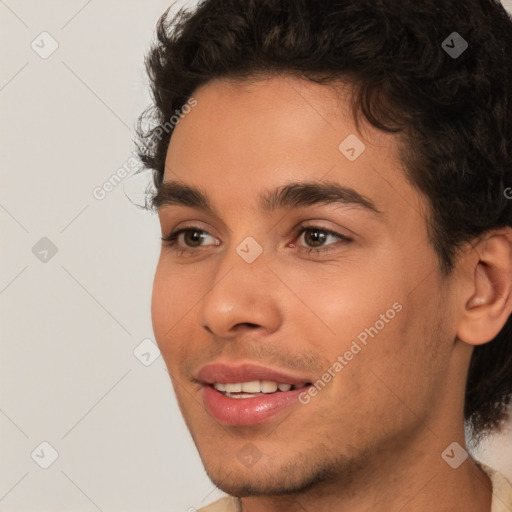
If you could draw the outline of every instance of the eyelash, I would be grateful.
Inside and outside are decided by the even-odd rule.
[[[161,239],[165,246],[175,252],[179,256],[185,253],[192,254],[202,247],[209,247],[207,246],[199,246],[195,248],[179,248],[176,243],[180,235],[187,232],[196,232],[205,233],[211,236],[208,232],[198,227],[190,226],[176,231]],[[331,230],[322,228],[318,226],[302,224],[295,230],[294,240],[302,235],[305,231],[318,231],[324,234],[334,236],[339,238],[343,245],[347,244],[353,241],[351,238]],[[309,256],[314,250],[318,254],[337,249],[329,246],[337,244],[328,244],[325,248],[319,247],[321,248],[314,247],[306,248],[302,246],[295,245],[302,252],[306,252]]]

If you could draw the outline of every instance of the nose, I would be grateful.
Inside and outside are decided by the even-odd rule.
[[[226,338],[239,336],[245,331],[253,331],[258,329],[267,334],[278,330],[282,320],[280,305],[283,297],[279,297],[279,289],[276,278],[267,266],[264,252],[250,264],[243,260],[233,247],[223,258],[219,264],[210,284],[211,288],[201,302],[198,308],[198,320],[202,328],[220,338]]]

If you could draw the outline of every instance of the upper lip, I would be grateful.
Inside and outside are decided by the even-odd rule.
[[[220,383],[240,383],[254,381],[270,381],[278,383],[289,384],[293,385],[304,384],[311,382],[309,377],[296,375],[258,365],[250,364],[230,364],[218,362],[208,364],[202,367],[197,374],[197,380],[207,384]]]

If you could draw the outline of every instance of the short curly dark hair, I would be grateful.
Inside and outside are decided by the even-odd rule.
[[[438,255],[441,270],[446,276],[452,272],[460,247],[492,228],[512,225],[512,203],[503,193],[512,183],[512,21],[502,5],[495,0],[434,1],[423,0],[203,0],[192,10],[181,9],[171,18],[169,8],[158,21],[156,41],[146,58],[146,67],[150,78],[154,104],[140,116],[137,128],[138,153],[144,167],[153,170],[156,189],[162,185],[166,153],[172,133],[168,120],[182,109],[197,88],[216,78],[255,80],[259,77],[287,74],[324,84],[346,81],[354,86],[353,112],[357,123],[360,115],[380,130],[396,134],[408,180],[429,199],[430,209],[427,221],[430,242]],[[512,315],[495,339],[474,349],[468,374],[464,413],[474,439],[480,439],[486,432],[499,430],[508,416],[512,393]],[[459,55],[448,50],[465,49],[455,41],[460,36],[469,46]]]

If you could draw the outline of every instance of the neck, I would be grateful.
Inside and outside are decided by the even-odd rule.
[[[291,512],[309,510],[322,511],[379,512],[399,511],[416,512],[437,512],[441,510],[448,512],[491,512],[492,486],[490,479],[469,457],[454,470],[441,456],[448,446],[454,441],[454,436],[444,436],[442,441],[429,430],[424,430],[423,434],[414,444],[399,452],[392,448],[386,453],[376,457],[357,475],[353,475],[349,483],[341,480],[321,484],[294,495],[246,497],[238,501],[243,512],[275,512],[285,510]],[[463,429],[455,439],[461,447],[465,448]],[[452,460],[460,455],[456,452],[448,451],[445,456],[448,460],[453,455]]]

